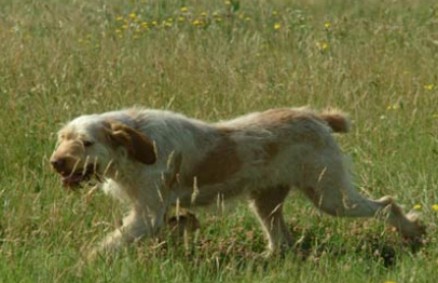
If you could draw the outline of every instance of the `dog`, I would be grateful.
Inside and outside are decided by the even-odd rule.
[[[102,183],[104,191],[129,204],[130,209],[121,226],[111,233],[94,249],[92,253],[113,253],[126,244],[140,238],[156,235],[165,222],[166,211],[175,203],[189,209],[239,197],[248,200],[263,229],[267,239],[267,256],[284,251],[294,243],[284,219],[282,208],[286,197],[291,190],[299,190],[320,210],[332,216],[355,217],[373,217],[381,214],[408,241],[419,241],[426,231],[413,214],[405,214],[392,198],[387,196],[376,200],[365,198],[354,187],[342,153],[332,133],[347,133],[350,125],[347,115],[338,110],[315,111],[305,107],[301,108],[282,108],[253,113],[230,120],[211,124],[169,111],[135,108],[97,114],[81,116],[69,122],[59,131],[57,145],[50,159],[51,165],[60,176],[65,187],[74,188],[92,177]]]

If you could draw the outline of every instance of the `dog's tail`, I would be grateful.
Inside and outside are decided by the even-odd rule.
[[[329,109],[320,113],[320,118],[326,122],[331,128],[335,133],[346,133],[349,131],[350,127],[350,122],[347,115],[344,113],[336,109]]]

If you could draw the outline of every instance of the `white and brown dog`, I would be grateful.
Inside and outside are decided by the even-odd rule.
[[[405,215],[390,197],[372,200],[363,197],[354,188],[340,150],[332,132],[348,132],[349,123],[345,115],[338,111],[315,112],[306,108],[283,108],[254,113],[228,121],[212,124],[167,111],[134,108],[126,110],[77,117],[60,129],[58,144],[50,160],[53,167],[62,177],[63,185],[73,188],[92,176],[103,182],[105,191],[130,203],[132,209],[123,221],[123,225],[110,234],[94,252],[112,252],[124,244],[141,237],[154,235],[163,226],[165,214],[169,207],[177,202],[182,206],[188,208],[207,205],[240,196],[249,201],[263,228],[268,240],[268,253],[276,253],[291,245],[292,239],[285,223],[282,210],[283,202],[291,189],[296,189],[304,193],[317,208],[333,216],[360,217],[373,217],[383,212],[390,225],[394,226],[404,238],[416,242],[424,235],[424,229],[410,214]]]

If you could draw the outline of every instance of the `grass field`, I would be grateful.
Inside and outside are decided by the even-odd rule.
[[[433,1],[322,1],[285,1],[133,1],[2,0],[0,11],[0,282],[435,282],[438,263],[438,5]],[[376,197],[391,194],[408,210],[417,209],[428,228],[427,244],[416,252],[403,244],[396,233],[375,219],[365,220],[337,219],[321,214],[298,194],[291,194],[286,207],[288,221],[297,241],[296,247],[283,257],[264,260],[259,257],[265,244],[259,225],[243,203],[223,217],[215,210],[198,212],[202,229],[181,244],[164,232],[160,240],[144,240],[122,251],[112,263],[99,260],[79,270],[77,263],[89,247],[112,229],[123,213],[123,208],[100,192],[88,196],[86,190],[74,193],[64,191],[57,176],[49,168],[48,159],[54,147],[56,132],[62,123],[81,114],[118,109],[134,105],[173,110],[210,121],[230,118],[247,112],[275,107],[310,105],[315,108],[335,106],[349,113],[353,121],[352,133],[337,138],[354,163],[355,181],[363,194]]]

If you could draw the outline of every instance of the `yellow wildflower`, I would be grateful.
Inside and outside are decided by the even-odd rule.
[[[281,28],[281,24],[279,23],[275,23],[274,26],[274,30],[279,30]]]
[[[424,89],[428,91],[430,91],[434,89],[435,87],[435,85],[433,84],[426,84],[425,86],[424,84]]]
[[[399,109],[399,105],[395,104],[391,105],[389,105],[387,106],[387,110],[395,110]]]
[[[188,8],[185,6],[184,6],[180,8],[180,10],[183,14],[184,13],[188,12]]]
[[[420,204],[415,204],[413,207],[414,210],[420,210],[422,207],[422,205]]]
[[[326,29],[330,29],[331,27],[331,22],[328,22],[328,21],[324,23],[325,30]]]
[[[133,12],[129,14],[129,17],[132,19],[136,19],[137,17],[136,13],[134,12]]]
[[[192,22],[193,25],[198,27],[203,25],[203,22],[201,20],[197,19],[196,19],[193,21]]]
[[[433,210],[438,212],[438,204],[434,204],[433,206],[432,204],[432,208]]]
[[[163,21],[163,26],[167,28],[173,27],[172,26],[172,21],[165,21],[167,20]]]
[[[116,21],[123,21],[123,17],[121,16],[117,16],[116,19]]]
[[[326,51],[330,48],[329,43],[325,41],[320,41],[322,42],[317,42],[317,44],[316,44],[318,49],[321,51]]]
[[[272,16],[277,16],[278,14],[279,13],[275,10],[273,11],[272,12]]]

